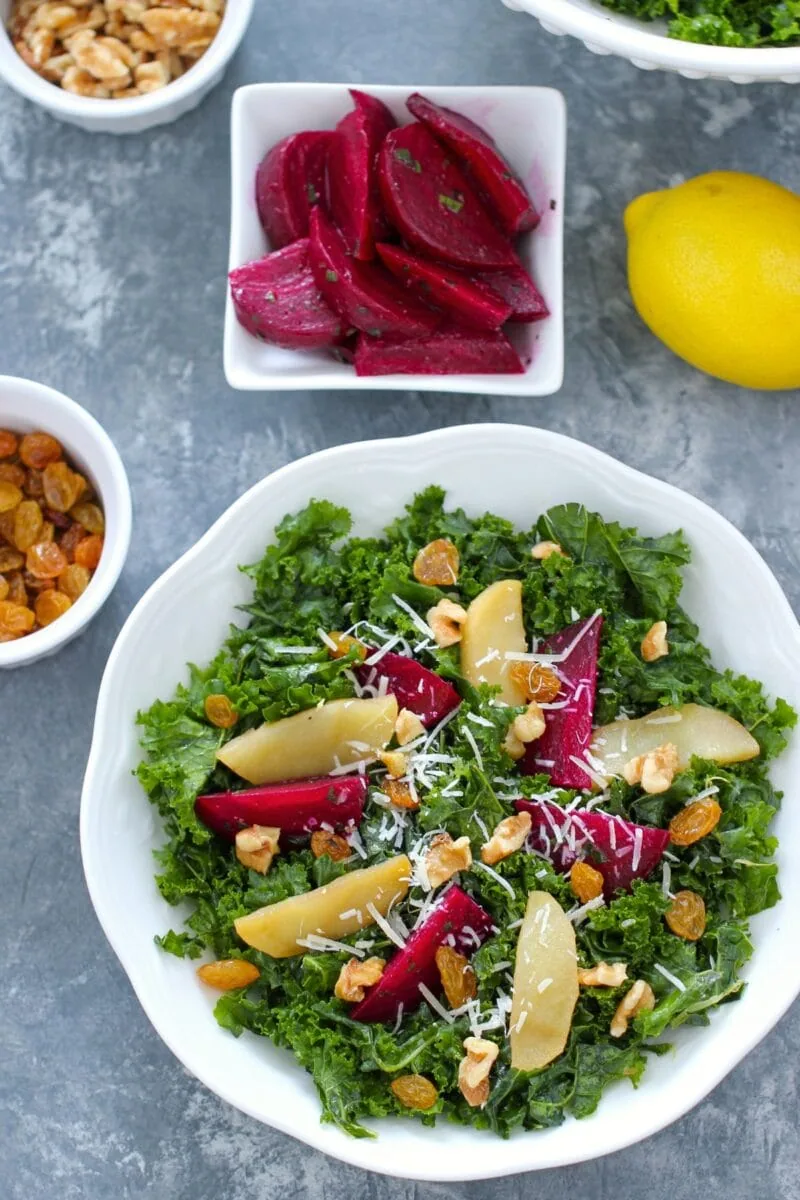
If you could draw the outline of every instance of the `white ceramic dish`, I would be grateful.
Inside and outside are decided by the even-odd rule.
[[[507,7],[534,15],[546,31],[558,35],[570,34],[580,39],[589,50],[599,55],[616,54],[629,60],[634,65],[644,70],[662,69],[676,72],[690,79],[716,78],[744,84],[760,81],[800,82],[800,47],[740,48],[691,43],[668,38],[664,22],[644,22],[607,9],[595,0],[503,0]]]
[[[409,94],[419,90],[433,100],[462,112],[487,128],[523,179],[542,218],[538,229],[520,240],[521,258],[535,279],[552,313],[545,321],[515,327],[513,335],[523,353],[533,359],[524,375],[395,376],[358,378],[352,366],[334,361],[323,352],[296,352],[265,345],[238,325],[229,295],[225,313],[224,368],[229,385],[240,390],[353,389],[374,391],[392,389],[512,395],[545,395],[559,390],[563,376],[562,248],[566,141],[566,116],[563,95],[551,89],[530,87],[430,87],[422,85],[386,86],[359,84],[360,88],[386,102],[401,125],[412,120],[404,105]],[[331,129],[352,107],[346,84],[278,83],[254,85],[236,90],[232,108],[232,215],[229,265],[230,269],[265,255],[269,249],[255,206],[255,169],[268,149],[288,134],[307,129]]]
[[[317,496],[350,506],[358,534],[373,534],[394,518],[416,490],[434,481],[447,487],[449,501],[477,514],[489,508],[527,528],[535,515],[551,504],[574,499],[650,534],[683,526],[696,556],[686,575],[685,602],[717,660],[760,677],[771,692],[800,703],[800,629],[782,592],[763,560],[736,529],[700,501],[571,439],[525,426],[481,425],[439,431],[411,438],[355,444],[321,452],[282,468],[263,480],[233,505],[202,539],[154,584],[132,613],[112,651],[100,690],[94,736],[82,797],[81,842],[87,882],[98,916],[153,1025],[183,1064],[219,1096],[254,1117],[347,1162],[387,1174],[431,1180],[477,1179],[566,1164],[610,1153],[658,1131],[700,1101],[773,1026],[800,990],[794,914],[800,909],[800,873],[795,868],[800,840],[800,738],[774,766],[774,779],[788,794],[776,822],[783,901],[753,922],[755,950],[743,999],[714,1013],[709,1028],[682,1028],[675,1038],[679,1053],[652,1060],[638,1092],[623,1084],[611,1089],[592,1118],[539,1133],[521,1133],[504,1142],[489,1134],[441,1124],[433,1131],[405,1119],[379,1122],[376,1140],[353,1140],[319,1121],[319,1106],[312,1082],[290,1055],[247,1033],[237,1040],[219,1028],[212,1017],[214,998],[197,980],[192,966],[159,951],[152,936],[179,923],[179,914],[162,900],[153,882],[152,850],[163,841],[154,812],[130,773],[138,759],[135,712],[172,693],[177,682],[186,679],[185,661],[205,662],[215,654],[250,587],[236,564],[258,560],[277,520]]]
[[[109,436],[90,413],[61,393],[34,381],[0,375],[0,427],[22,432],[42,430],[51,434],[61,442],[69,457],[94,484],[103,506],[106,524],[104,551],[87,590],[71,608],[49,626],[14,641],[0,644],[0,669],[26,665],[53,654],[81,632],[101,608],[116,584],[127,556],[131,532],[131,496],[124,465]]]
[[[42,78],[24,63],[9,39],[5,28],[13,0],[0,0],[0,77],[11,87],[58,119],[78,126],[87,131],[120,134],[141,132],[151,127],[172,122],[195,108],[220,80],[230,59],[240,44],[251,18],[254,0],[227,0],[226,9],[219,31],[206,52],[189,71],[163,89],[142,96],[120,101],[98,99],[74,95]]]

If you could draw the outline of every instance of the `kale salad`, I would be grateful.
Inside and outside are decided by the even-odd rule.
[[[685,41],[733,47],[748,47],[791,46],[800,44],[800,0],[671,0],[600,0],[606,8],[643,20],[666,20],[669,36]]]
[[[796,715],[784,701],[769,702],[759,683],[715,666],[678,598],[690,548],[681,532],[647,538],[572,503],[554,507],[523,532],[501,517],[448,510],[443,490],[431,485],[378,538],[352,538],[350,513],[322,499],[283,519],[259,563],[243,568],[254,584],[243,627],[235,627],[212,663],[190,669],[189,682],[139,716],[143,754],[137,776],[161,816],[168,840],[156,854],[160,894],[188,914],[181,928],[155,938],[165,952],[198,960],[199,985],[216,989],[215,1019],[235,1036],[250,1031],[291,1050],[316,1083],[323,1117],[353,1136],[373,1136],[368,1119],[400,1114],[432,1125],[439,1117],[508,1135],[516,1129],[542,1129],[591,1114],[610,1084],[639,1085],[650,1054],[663,1054],[680,1024],[707,1025],[716,1006],[738,1000],[751,947],[747,920],[779,899],[771,822],[781,799],[768,778],[768,762],[782,751]]]

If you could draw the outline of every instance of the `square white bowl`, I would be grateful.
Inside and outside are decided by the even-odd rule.
[[[225,312],[224,367],[228,384],[239,390],[302,390],[317,389],[404,390],[514,395],[547,395],[559,390],[563,379],[563,222],[566,145],[566,106],[560,91],[536,87],[441,87],[418,85],[389,86],[358,84],[359,88],[385,102],[401,125],[412,120],[404,101],[416,91],[469,117],[489,132],[528,188],[541,219],[537,229],[518,240],[519,255],[543,294],[551,315],[540,322],[512,326],[512,340],[530,364],[522,375],[397,375],[359,378],[351,365],[334,361],[325,352],[289,351],[262,343],[239,325],[228,293]],[[352,107],[347,84],[305,83],[272,83],[238,88],[232,100],[232,184],[230,270],[270,252],[255,203],[255,177],[259,162],[270,147],[289,134],[308,129],[331,129]]]

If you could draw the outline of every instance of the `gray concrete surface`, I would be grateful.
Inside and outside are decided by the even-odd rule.
[[[620,212],[634,193],[718,166],[751,170],[800,189],[800,91],[780,86],[742,88],[639,71],[617,59],[595,58],[571,40],[554,38],[493,0],[451,3],[306,0],[290,7],[261,1],[247,40],[221,87],[194,113],[172,126],[127,140],[88,135],[59,124],[5,90],[0,91],[0,371],[42,379],[76,397],[100,418],[123,452],[134,492],[135,529],[129,562],[112,600],[87,634],[54,659],[0,679],[0,882],[0,1196],[12,1200],[182,1200],[307,1197],[311,1200],[484,1200],[562,1200],[796,1200],[800,1193],[796,1065],[800,1048],[800,1011],[796,1008],[700,1108],[644,1145],[583,1166],[486,1184],[426,1186],[372,1177],[334,1162],[236,1113],[187,1076],[151,1029],[94,918],[82,880],[77,833],[79,793],[100,673],[120,624],[145,587],[253,481],[300,454],[345,441],[482,420],[510,420],[550,427],[584,439],[709,501],[735,522],[765,554],[796,606],[800,597],[797,395],[756,395],[713,382],[674,359],[636,320],[626,293]],[[533,401],[408,394],[246,395],[230,392],[221,373],[221,338],[228,231],[228,117],[231,92],[240,83],[275,79],[416,83],[542,83],[563,89],[569,104],[566,284],[567,369],[561,395]]]

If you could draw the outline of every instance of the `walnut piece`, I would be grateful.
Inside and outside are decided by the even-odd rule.
[[[358,1002],[364,999],[365,993],[365,988],[374,984],[381,978],[385,967],[385,960],[376,956],[362,961],[355,957],[351,958],[342,967],[334,989],[334,995],[339,999],[350,1002]]]
[[[386,768],[390,778],[399,779],[407,774],[408,766],[408,761],[407,756],[400,751],[396,750],[382,751],[378,757]]]
[[[511,730],[516,738],[525,745],[541,738],[546,729],[544,714],[542,709],[537,701],[531,701],[528,705],[526,711],[515,718],[511,725]]]
[[[531,550],[531,554],[534,559],[540,561],[548,558],[554,554],[557,554],[566,557],[565,553],[559,543],[545,540],[536,543]]]
[[[237,832],[235,839],[236,858],[243,865],[261,874],[266,874],[270,868],[273,859],[278,850],[280,828],[254,825]]]
[[[482,1107],[487,1102],[490,1092],[489,1078],[492,1067],[498,1056],[499,1048],[494,1042],[476,1037],[467,1037],[463,1043],[466,1054],[459,1064],[458,1079],[459,1089],[470,1107]]]
[[[490,839],[481,847],[481,860],[487,865],[493,865],[503,860],[522,847],[531,829],[532,821],[530,813],[524,812],[502,819],[495,828]]]
[[[672,743],[665,743],[646,754],[637,756],[623,766],[622,775],[629,785],[641,784],[642,789],[649,794],[661,794],[670,788],[679,766],[679,758],[676,746]]]
[[[635,982],[620,1002],[616,1010],[610,1026],[610,1035],[615,1038],[619,1038],[627,1032],[629,1021],[642,1011],[651,1011],[655,1005],[655,998],[651,986],[645,981],[640,979]]]
[[[432,839],[425,858],[425,869],[431,889],[437,888],[458,872],[469,868],[473,862],[469,837],[463,836],[454,841],[448,833],[441,833]]]
[[[459,643],[462,637],[461,628],[467,617],[466,610],[460,605],[447,599],[442,599],[437,605],[429,610],[427,614],[427,622],[433,632],[436,643],[441,649]]]
[[[207,40],[207,45],[216,33],[220,23],[220,18],[217,14],[200,10],[160,7],[151,7],[138,18],[146,32],[152,36],[160,49],[173,49],[182,50],[193,43]]]
[[[640,649],[643,660],[648,663],[653,662],[669,654],[669,646],[667,638],[667,622],[659,621],[653,624],[642,640]]]
[[[578,982],[580,986],[606,987],[613,988],[620,986],[627,978],[627,968],[626,964],[619,962],[611,964],[602,961],[589,968],[578,968]]]
[[[413,741],[418,737],[424,734],[425,728],[418,715],[403,707],[399,713],[395,725],[395,735],[399,744],[403,746]]]

